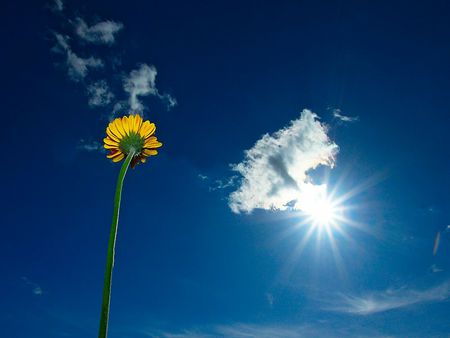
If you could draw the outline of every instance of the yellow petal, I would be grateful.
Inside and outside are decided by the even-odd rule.
[[[141,129],[142,121],[142,117],[140,115],[136,114],[135,117],[135,132],[138,133],[139,133],[140,127]]]
[[[106,144],[106,143],[102,146],[106,149],[115,149],[119,150],[120,148],[117,146],[113,146],[109,144]]]
[[[107,158],[111,158],[109,159],[116,157],[120,155],[120,154],[123,155],[123,154],[120,150],[120,148],[118,151],[111,154],[109,154],[108,153]]]
[[[149,136],[151,137],[147,137],[145,140],[145,143],[150,142],[152,142],[158,139],[157,138],[156,136]]]
[[[105,143],[104,146],[105,149],[119,149],[119,147],[114,145],[110,145]]]
[[[157,155],[158,154],[157,150],[151,149],[143,149],[143,154],[147,156]]]
[[[113,138],[120,140],[121,136],[121,135],[115,126],[115,119],[108,124],[107,130],[107,134],[109,135],[112,134]]]
[[[106,132],[109,138],[117,142],[120,142],[120,138],[116,135],[114,133],[111,128],[111,122],[110,125],[107,127]]]
[[[115,119],[115,120],[111,122],[110,127],[111,131],[120,139],[122,139],[123,136],[125,136],[123,129],[122,127],[121,129],[121,120],[119,119]],[[120,128],[119,126],[120,124]]]
[[[156,137],[154,136],[150,136],[152,137],[147,138],[144,143],[144,148],[158,148],[162,146],[162,143],[158,141]]]
[[[114,146],[118,146],[119,144],[120,143],[108,137],[107,137],[103,139],[103,142],[106,144]]]
[[[154,123],[150,123],[147,119],[142,125],[140,131],[140,135],[145,138],[149,137],[150,136],[155,132],[156,128],[155,124]]]
[[[141,163],[145,163],[146,162],[146,158],[144,157],[141,158]]]
[[[113,163],[114,162],[118,162],[120,161],[125,157],[123,153],[122,152],[119,156],[112,158]]]
[[[145,137],[144,135],[146,134],[149,128],[150,122],[148,121],[144,121],[142,125],[139,132],[141,136]]]
[[[128,118],[129,117],[126,116],[122,117],[122,126],[126,134],[127,135],[128,135],[130,131],[129,129]]]
[[[131,133],[138,132],[135,129],[135,116],[133,115],[129,115],[128,120],[129,132]]]
[[[152,149],[161,147],[162,145],[162,143],[157,141],[151,141],[153,142],[146,143],[144,144],[144,148]]]
[[[115,120],[115,124],[120,133],[122,137],[126,136],[126,133],[123,126],[122,120],[123,119],[119,118]]]

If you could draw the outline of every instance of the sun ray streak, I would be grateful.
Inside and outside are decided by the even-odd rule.
[[[384,175],[382,173],[372,176],[360,184],[342,193],[338,186],[343,184],[341,179],[333,189],[328,190],[327,181],[323,184],[306,183],[299,187],[298,198],[289,203],[290,209],[285,211],[280,217],[284,220],[299,220],[295,223],[283,229],[277,237],[277,241],[289,241],[298,237],[298,241],[284,260],[276,279],[279,282],[290,282],[296,270],[305,268],[300,259],[306,249],[305,255],[309,260],[313,257],[314,260],[307,265],[313,267],[327,262],[330,257],[336,268],[336,275],[342,280],[346,280],[348,276],[348,268],[345,264],[346,254],[349,250],[360,253],[366,252],[366,248],[352,234],[355,230],[371,236],[377,236],[376,227],[371,227],[357,220],[361,205],[355,204],[354,197],[383,179]],[[371,205],[364,205],[363,208],[371,208]],[[314,274],[317,269],[312,269],[311,273]],[[309,255],[313,249],[313,256]]]
[[[313,227],[310,227],[302,239],[297,245],[283,266],[280,273],[280,279],[284,279],[282,280],[288,279],[294,269],[296,264],[304,249],[309,242],[309,240],[313,234],[315,230]]]

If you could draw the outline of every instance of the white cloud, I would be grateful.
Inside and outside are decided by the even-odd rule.
[[[270,307],[272,308],[274,304],[275,298],[272,293],[266,293],[266,299]]]
[[[156,86],[157,69],[153,65],[149,66],[146,64],[141,64],[139,68],[131,71],[128,77],[125,76],[123,86],[125,92],[129,93],[129,106],[132,111],[141,113],[144,109],[144,106],[138,97],[152,95],[156,96],[165,102],[168,109],[174,107],[177,103],[176,99],[169,94],[160,94]]]
[[[127,101],[119,101],[114,104],[114,105],[111,113],[109,117],[112,121],[115,117],[116,116],[120,114],[126,114],[126,113],[129,108],[128,103]]]
[[[67,51],[67,59],[68,73],[71,79],[75,81],[78,81],[85,78],[87,75],[89,68],[102,68],[104,65],[102,60],[93,57],[85,58],[80,57],[72,51]]]
[[[43,293],[42,289],[40,288],[42,287],[37,286],[32,289],[34,290],[32,290],[35,295],[42,295]]]
[[[85,78],[90,68],[100,68],[104,66],[102,60],[93,57],[85,58],[80,57],[75,53],[72,50],[69,44],[69,37],[63,35],[55,32],[56,45],[52,49],[53,52],[60,53],[65,53],[66,57],[66,61],[67,71],[70,78],[75,81],[79,81]]]
[[[64,4],[62,0],[53,0],[53,2],[49,5],[48,6],[49,9],[55,12],[62,12],[64,8]]]
[[[34,295],[40,296],[43,294],[43,290],[42,289],[39,285],[34,282],[30,280],[26,277],[22,277],[22,279],[27,286],[31,287],[31,290]]]
[[[129,76],[124,79],[124,88],[125,92],[129,93],[129,103],[130,109],[134,112],[142,112],[144,108],[143,104],[139,101],[138,96],[157,95],[156,81],[157,71],[154,66],[149,66],[146,64],[142,64],[139,68],[130,72]]]
[[[150,336],[164,338],[209,338],[218,337],[241,338],[249,338],[253,337],[264,338],[290,338],[307,337],[306,333],[310,334],[314,331],[317,335],[318,330],[313,330],[306,326],[293,326],[259,325],[236,323],[237,324],[223,325],[219,325],[207,328],[184,330],[179,332],[159,332],[161,333],[150,332]]]
[[[306,332],[310,332],[309,328],[305,326],[295,326],[291,327],[287,326],[263,326],[243,324],[235,324],[237,325],[219,326],[216,331],[221,335],[225,337],[242,338],[256,337],[263,338],[298,338],[300,333],[303,337]]]
[[[54,2],[56,9],[59,9],[57,10],[62,11],[64,8],[64,4],[62,0],[54,0]]]
[[[215,180],[214,185],[209,187],[209,191],[214,191],[216,190],[229,188],[234,187],[238,178],[238,176],[237,175],[233,175],[225,180]]]
[[[114,99],[114,94],[110,90],[108,85],[105,80],[101,80],[91,84],[87,87],[87,91],[89,98],[88,104],[92,107],[103,106],[108,105]]]
[[[105,80],[93,80],[90,74],[95,69],[111,67],[113,72],[120,71],[120,64],[118,57],[113,55],[105,59],[106,63],[101,59],[91,55],[85,43],[76,44],[72,42],[88,42],[96,44],[105,44],[110,45],[114,43],[119,32],[123,29],[124,25],[118,21],[107,20],[99,22],[90,26],[83,18],[77,17],[72,20],[61,14],[61,18],[69,21],[73,29],[71,36],[55,32],[53,33],[55,43],[51,50],[52,52],[63,55],[65,59],[62,63],[72,81],[78,82],[85,87],[88,97],[88,105],[93,107],[111,104],[113,108],[110,117],[111,119],[119,112],[126,114],[131,111],[137,113],[142,113],[145,107],[141,99],[144,96],[152,95],[161,100],[168,110],[177,105],[177,100],[171,95],[167,93],[160,93],[156,87],[157,70],[153,65],[142,64],[136,69],[131,71],[128,76],[119,77],[115,76],[107,80],[113,82],[118,80],[122,82],[125,97],[121,98],[119,94],[115,96]],[[51,6],[53,12],[61,11],[64,6],[63,0],[52,0]],[[118,101],[113,101],[116,97]]]
[[[396,289],[390,289],[383,291],[370,293],[363,296],[345,295],[341,295],[335,305],[326,308],[326,310],[351,314],[358,315],[369,315],[390,310],[409,307],[413,305],[429,302],[437,302],[447,300],[450,296],[450,282],[448,281],[435,287],[422,290],[404,288]]]
[[[354,122],[359,120],[359,118],[358,116],[354,117],[343,115],[341,109],[334,109],[333,112],[333,117],[338,119],[343,122]]]
[[[122,23],[109,20],[100,22],[92,26],[88,26],[87,24],[82,18],[78,17],[75,21],[75,31],[78,36],[82,39],[88,42],[96,44],[105,44],[112,45],[115,41],[115,35],[124,27]]]
[[[130,110],[136,113],[142,113],[144,109],[143,103],[139,100],[139,96],[144,96],[153,95],[165,102],[168,109],[174,107],[177,103],[176,99],[169,94],[160,94],[156,86],[157,69],[153,65],[141,64],[138,69],[132,70],[129,75],[123,79],[123,90],[129,94],[129,98],[128,102]]]
[[[64,53],[68,50],[70,50],[70,47],[68,42],[70,38],[68,36],[57,33],[54,33],[56,44],[51,50],[56,53]]]
[[[233,169],[242,175],[242,181],[240,187],[229,196],[229,205],[233,212],[250,212],[257,208],[269,210],[284,210],[288,208],[288,204],[296,209],[302,209],[301,200],[304,193],[315,189],[322,190],[322,186],[312,185],[308,172],[320,165],[333,166],[335,157],[339,147],[328,139],[326,127],[318,121],[317,115],[306,109],[301,112],[300,118],[294,120],[286,127],[271,135],[266,134],[250,149],[245,152],[245,158],[241,163],[234,165]]]
[[[140,332],[150,337],[167,338],[211,338],[216,337],[239,338],[288,338],[311,337],[331,338],[332,337],[347,337],[351,338],[356,337],[361,338],[368,337],[375,338],[388,337],[370,329],[353,325],[348,323],[344,325],[330,325],[326,323],[315,322],[310,324],[295,324],[291,325],[285,324],[257,324],[235,323],[224,325],[217,325],[206,327],[202,327],[174,332],[164,332],[152,330],[145,330]]]
[[[165,102],[167,107],[169,110],[175,106],[177,105],[177,101],[176,98],[175,98],[169,94],[165,93],[166,94],[158,94],[158,97]]]
[[[430,268],[431,272],[436,273],[443,272],[444,270],[435,264],[432,264]]]
[[[88,140],[81,139],[78,144],[77,149],[82,150],[89,152],[105,152],[105,150],[103,146],[100,142],[94,141],[86,141]]]

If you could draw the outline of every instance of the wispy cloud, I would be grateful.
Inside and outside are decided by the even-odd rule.
[[[131,71],[128,76],[112,76],[107,79],[93,78],[90,74],[92,70],[102,68],[123,74],[125,73],[117,63],[117,58],[111,50],[110,55],[101,59],[95,56],[96,46],[88,46],[87,43],[95,45],[105,45],[110,46],[116,42],[118,33],[124,29],[124,25],[120,22],[111,20],[105,20],[89,25],[84,18],[78,16],[74,19],[70,19],[70,12],[58,17],[66,21],[61,25],[63,33],[54,31],[53,36],[55,43],[51,50],[57,54],[64,55],[65,59],[64,65],[71,80],[79,83],[85,88],[88,98],[89,107],[105,107],[111,111],[110,118],[114,117],[118,112],[122,114],[133,113],[143,113],[145,107],[142,98],[146,96],[154,96],[161,100],[169,110],[178,103],[174,97],[166,93],[161,94],[156,85],[157,70],[155,66],[142,63],[138,68]],[[63,8],[64,4],[59,0],[48,5],[52,7]],[[113,92],[111,88],[115,88],[122,85],[124,92],[119,95]],[[72,31],[67,31],[67,26],[73,27]],[[105,54],[104,48],[101,55]]]
[[[163,93],[165,94],[159,95],[159,98],[164,102],[165,102],[167,109],[169,109],[169,110],[177,105],[178,102],[177,102],[176,98],[171,95],[167,93]]]
[[[68,74],[74,81],[78,81],[85,78],[88,72],[88,68],[102,68],[104,65],[102,60],[93,57],[83,58],[80,57],[71,51],[67,51],[67,56]]]
[[[343,114],[342,113],[341,109],[333,109],[333,117],[343,122],[355,122],[359,120],[359,117],[357,116],[351,117],[353,116],[347,116]]]
[[[222,180],[221,179],[215,180],[213,185],[209,187],[209,190],[212,191],[223,189],[231,188],[235,186],[238,179],[238,175],[234,175],[226,179]]]
[[[129,104],[132,111],[138,112],[142,112],[144,107],[141,101],[140,102],[138,96],[157,95],[156,81],[157,71],[153,65],[149,66],[146,64],[141,64],[139,68],[131,71],[129,76],[125,77],[123,87],[125,92],[129,93]]]
[[[274,295],[271,293],[267,293],[265,294],[266,298],[266,299],[270,307],[273,307],[275,299]]]
[[[360,338],[367,337],[386,337],[388,336],[378,334],[372,330],[364,328],[355,328],[348,324],[342,327],[328,326],[323,323],[307,324],[295,324],[291,325],[285,324],[257,324],[235,323],[234,324],[220,325],[184,330],[176,332],[146,331],[149,337],[162,338],[211,338],[216,337],[239,338],[251,338],[255,337],[262,338],[285,338],[316,337],[326,338],[335,337],[356,337]]]
[[[87,91],[89,99],[88,103],[90,107],[104,106],[109,105],[114,98],[114,96],[105,80],[101,80],[91,84],[87,86]]]
[[[64,4],[62,0],[54,0],[49,6],[50,9],[55,12],[62,12],[64,9]]]
[[[69,77],[74,81],[79,81],[84,79],[87,75],[90,68],[101,68],[105,65],[102,60],[91,56],[87,58],[83,58],[77,55],[71,48],[69,44],[69,37],[58,33],[54,33],[56,43],[52,50],[53,52],[65,54],[66,58],[66,62],[67,70]]]
[[[33,288],[33,293],[36,295],[42,295],[43,291],[42,290],[38,285],[37,287]]]
[[[250,149],[245,152],[245,159],[240,163],[233,166],[233,170],[242,175],[242,180],[238,189],[229,195],[229,205],[233,212],[250,212],[257,208],[269,210],[283,210],[289,207],[301,209],[302,196],[306,191],[321,187],[313,185],[307,172],[321,165],[332,166],[339,147],[328,138],[326,126],[319,122],[317,115],[305,108],[299,118],[290,122],[288,126],[270,135],[266,134]]]
[[[122,23],[110,20],[102,21],[90,26],[81,18],[77,17],[74,22],[75,30],[76,34],[83,40],[95,44],[105,44],[112,45],[115,41],[115,36],[118,32],[122,30],[124,26]]]
[[[432,273],[436,273],[443,272],[444,270],[435,264],[432,264],[430,268],[430,269]]]
[[[89,141],[82,139],[78,142],[77,149],[89,152],[105,152],[105,150],[103,146],[100,142],[94,141]]]
[[[213,179],[206,175],[200,174],[196,176],[201,180],[206,182],[209,186],[209,191],[215,191],[217,190],[230,188],[234,187],[237,183],[238,177],[237,175],[233,175],[227,178],[221,179]]]
[[[144,63],[140,65],[137,69],[131,71],[129,75],[124,78],[123,83],[124,91],[129,94],[129,106],[132,112],[140,113],[144,110],[144,106],[138,97],[144,96],[153,95],[158,97],[167,103],[168,108],[170,108],[177,104],[176,99],[168,94],[160,94],[156,86],[156,82],[157,70],[155,66],[151,65],[150,66]]]
[[[217,327],[218,333],[226,337],[241,338],[255,337],[264,338],[298,338],[300,334],[304,335],[308,329],[306,326],[295,326],[291,327],[287,326],[268,326],[270,325],[265,326],[242,324],[238,324],[230,326],[221,326]]]
[[[417,289],[411,289],[406,287],[397,289],[390,289],[383,291],[369,293],[361,296],[349,295],[339,295],[334,305],[325,307],[326,310],[351,314],[356,315],[370,315],[395,309],[406,308],[418,304],[432,302],[437,302],[447,300],[450,296],[450,280],[432,288],[419,290]]]
[[[218,337],[241,338],[249,338],[253,337],[264,338],[293,338],[304,337],[306,332],[311,333],[309,328],[301,326],[293,326],[259,325],[235,323],[235,324],[214,326],[209,328],[204,328],[185,330],[178,332],[162,332],[158,334],[151,332],[151,337],[170,338],[209,338]]]
[[[68,36],[58,33],[54,33],[54,36],[56,44],[55,44],[51,50],[56,53],[60,53],[64,54],[67,50],[70,50],[69,44],[68,42],[70,38]]]
[[[42,289],[39,285],[34,282],[30,280],[26,277],[23,277],[21,278],[24,283],[30,287],[33,294],[39,296],[43,294],[43,290]]]

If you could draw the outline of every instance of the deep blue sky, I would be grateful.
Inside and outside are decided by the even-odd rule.
[[[450,4],[446,1],[223,1],[196,2],[180,1],[66,1],[62,13],[53,13],[43,1],[3,2],[1,13],[2,128],[0,138],[3,148],[0,259],[0,336],[7,338],[96,337],[97,333],[107,243],[116,178],[120,166],[107,160],[103,152],[82,150],[84,144],[102,140],[112,107],[88,107],[84,83],[69,80],[60,54],[52,52],[55,31],[69,35],[74,33],[70,21],[82,16],[89,24],[110,19],[124,24],[113,46],[96,46],[71,40],[77,53],[115,61],[116,66],[89,73],[117,84],[113,89],[121,99],[127,99],[120,86],[121,79],[140,64],[154,65],[158,69],[157,89],[176,98],[178,104],[170,110],[156,97],[142,97],[146,115],[158,124],[157,136],[165,143],[159,154],[130,172],[126,178],[118,236],[111,308],[110,338],[171,337],[263,337],[448,337],[450,330],[450,233],[446,228],[450,221],[450,152],[448,137],[450,121]],[[279,130],[298,117],[304,108],[313,110],[328,127],[328,135],[340,148],[334,169],[321,168],[311,175],[319,182],[329,175],[328,185],[342,195],[355,188],[361,188],[346,203],[353,206],[345,215],[362,227],[342,226],[347,236],[334,234],[341,260],[337,259],[328,239],[312,237],[300,255],[293,254],[308,230],[295,226],[302,220],[290,211],[254,211],[251,215],[232,213],[226,199],[239,184],[218,190],[216,179],[224,183],[233,175],[228,164],[242,162],[245,152],[264,134]],[[348,124],[332,117],[335,109],[359,120]],[[433,256],[433,244],[440,231],[440,246]]]

